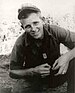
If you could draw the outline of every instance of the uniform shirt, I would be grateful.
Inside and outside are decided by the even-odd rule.
[[[14,69],[12,70],[18,69],[22,69],[34,67],[42,64],[47,63],[52,66],[55,61],[60,55],[60,43],[62,43],[70,49],[74,48],[75,44],[75,33],[73,32],[67,31],[63,28],[53,25],[49,26],[51,25],[46,26],[45,24],[43,27],[44,34],[44,38],[41,40],[39,39],[37,40],[32,37],[27,33],[26,32],[21,35],[17,40],[14,46],[11,54],[10,65],[10,69]],[[39,42],[40,44],[41,45],[37,46],[36,42]]]

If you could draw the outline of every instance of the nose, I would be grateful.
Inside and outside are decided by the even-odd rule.
[[[35,32],[36,28],[34,25],[31,25],[31,28],[32,32]]]

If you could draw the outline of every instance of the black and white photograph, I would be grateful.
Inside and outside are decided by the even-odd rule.
[[[75,0],[0,0],[0,93],[75,93]]]

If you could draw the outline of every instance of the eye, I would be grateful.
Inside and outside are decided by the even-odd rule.
[[[31,28],[31,25],[27,25],[26,24],[25,29]]]
[[[37,22],[33,22],[34,25],[38,25],[40,23],[36,21]]]

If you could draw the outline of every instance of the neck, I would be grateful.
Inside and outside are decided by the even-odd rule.
[[[40,47],[42,45],[44,36],[39,39],[35,40],[35,45],[36,43],[37,47]]]
[[[34,43],[38,46],[36,47],[40,47],[42,45],[42,41],[39,40]]]

